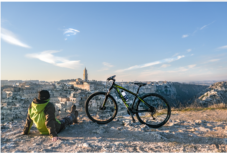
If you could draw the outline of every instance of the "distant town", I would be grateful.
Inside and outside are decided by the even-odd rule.
[[[1,118],[3,120],[10,121],[14,119],[25,117],[27,112],[27,108],[34,98],[38,97],[38,91],[43,90],[48,90],[50,94],[50,102],[54,102],[56,107],[56,114],[63,113],[67,112],[68,108],[71,104],[75,104],[78,108],[82,108],[86,99],[93,93],[97,91],[107,91],[110,85],[111,84],[105,81],[88,80],[88,72],[85,67],[83,74],[83,79],[79,78],[75,79],[71,79],[56,81],[49,82],[45,81],[33,80],[1,80],[1,103],[2,107]],[[149,93],[154,92],[159,89],[163,89],[167,95],[175,94],[170,90],[171,82],[163,81],[158,82],[147,82],[147,85],[142,87],[140,90],[140,93]],[[119,82],[120,85],[136,93],[138,86],[130,82]],[[115,92],[111,93],[118,102],[122,101],[120,99]],[[8,113],[12,113],[12,110],[14,114],[9,115]],[[133,100],[129,99],[129,103]],[[131,97],[129,94],[130,99]]]
[[[56,115],[63,113],[67,113],[71,105],[74,104],[79,108],[83,108],[86,100],[91,94],[98,91],[102,91],[106,92],[110,86],[110,82],[103,81],[89,80],[88,77],[88,72],[86,67],[83,72],[83,79],[79,78],[75,79],[69,79],[49,82],[45,81],[33,80],[1,80],[1,120],[6,121],[10,121],[14,119],[21,118],[26,118],[27,110],[28,107],[34,98],[38,97],[38,91],[43,90],[48,90],[50,94],[50,102],[54,102],[56,109]],[[208,81],[188,82],[182,83],[166,81],[146,81],[146,86],[141,87],[139,92],[140,94],[151,93],[158,93],[168,98],[169,103],[174,107],[179,106],[179,103],[192,103],[197,94],[211,85],[218,81]],[[133,83],[135,82],[116,82],[121,86],[135,93],[137,92],[138,86]],[[111,94],[115,99],[119,105],[119,109],[123,104],[121,100],[115,91],[111,91]],[[134,96],[129,94],[128,95],[129,99],[128,104],[132,103]]]

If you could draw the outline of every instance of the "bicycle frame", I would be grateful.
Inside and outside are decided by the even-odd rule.
[[[131,94],[135,96],[133,103],[132,108],[133,109],[136,98],[137,98],[142,102],[148,106],[150,108],[151,106],[138,96],[138,93],[141,86],[140,85],[137,91],[137,94],[134,93],[114,83],[116,82],[114,80],[113,82],[107,93],[104,101],[103,106],[104,108],[106,101],[107,97],[112,89],[114,88],[115,89],[122,100],[127,109],[129,109],[129,105],[128,104],[121,93],[119,89],[125,90],[126,91]],[[138,112],[145,112],[148,110],[141,110]],[[131,112],[135,113],[139,111],[131,111]]]

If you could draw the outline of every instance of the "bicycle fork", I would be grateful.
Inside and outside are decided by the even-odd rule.
[[[100,110],[105,110],[106,109],[105,106],[107,99],[108,96],[110,92],[110,88],[106,95],[102,105],[100,106]]]

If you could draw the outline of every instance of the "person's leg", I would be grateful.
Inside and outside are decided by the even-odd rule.
[[[68,116],[61,119],[60,121],[61,123],[61,127],[59,132],[63,130],[68,126],[74,123],[75,123],[79,122],[77,120],[78,115],[78,111],[76,111],[76,107],[74,104],[71,108],[71,112]]]

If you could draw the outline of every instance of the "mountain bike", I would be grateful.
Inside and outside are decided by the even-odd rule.
[[[134,84],[139,86],[139,87],[136,94],[116,84],[114,78],[116,77],[115,75],[108,78],[107,77],[107,81],[113,80],[111,81],[113,81],[111,86],[108,91],[109,92],[96,92],[89,96],[85,103],[85,111],[89,119],[99,124],[105,124],[110,122],[116,117],[118,110],[118,106],[115,99],[114,98],[110,93],[111,90],[114,89],[116,90],[126,108],[128,113],[131,117],[133,121],[134,122],[135,122],[134,115],[135,113],[137,118],[141,124],[145,124],[150,127],[154,128],[158,128],[162,126],[169,120],[171,113],[171,109],[169,104],[166,100],[165,98],[158,94],[154,93],[149,93],[144,95],[140,97],[138,95],[140,87],[144,86],[147,84],[145,83],[134,83]],[[128,98],[125,95],[125,91],[135,96],[134,100],[131,106],[127,103]]]

